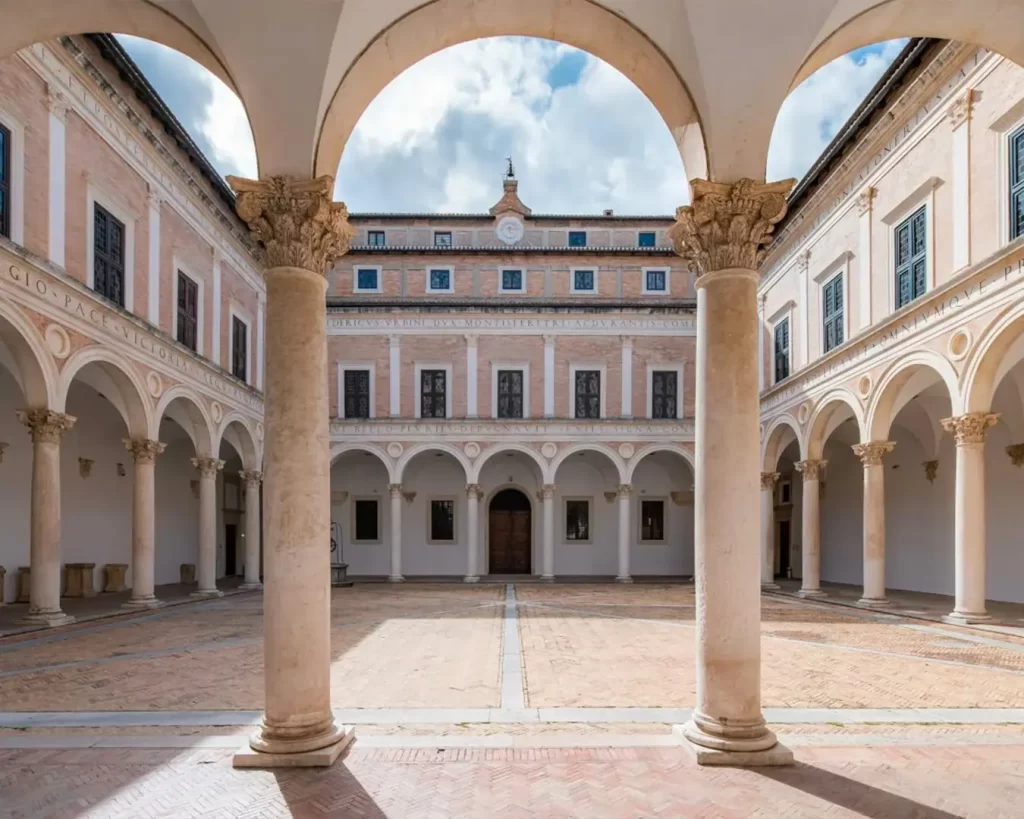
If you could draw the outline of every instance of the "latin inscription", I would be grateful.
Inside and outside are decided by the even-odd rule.
[[[576,330],[583,332],[597,330],[671,332],[684,333],[695,332],[695,322],[691,320],[661,320],[646,318],[611,318],[589,317],[584,319],[468,317],[463,318],[423,317],[366,318],[328,317],[328,333],[354,332],[385,332],[427,330],[439,330],[464,331],[468,330],[505,332],[512,331],[540,332],[556,330]]]

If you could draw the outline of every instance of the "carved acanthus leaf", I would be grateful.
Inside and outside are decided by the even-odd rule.
[[[76,417],[52,411],[44,408],[38,409],[20,410],[16,412],[19,421],[29,427],[29,431],[33,442],[48,443],[58,443],[63,433],[72,428],[76,420]]]
[[[780,477],[780,473],[776,472],[761,472],[760,475],[761,490],[773,490]]]
[[[192,465],[197,469],[202,477],[216,477],[217,472],[223,469],[225,462],[217,458],[205,457],[193,457],[191,460]]]
[[[892,451],[895,446],[895,442],[887,441],[875,441],[852,445],[852,451],[861,459],[863,466],[876,466],[881,465],[884,455]]]
[[[958,446],[969,444],[983,443],[987,429],[997,423],[1000,417],[999,413],[974,412],[963,415],[944,419],[941,422],[943,429],[954,434],[955,440]]]
[[[241,479],[248,489],[249,486],[258,487],[263,479],[263,472],[256,470],[242,470],[238,473]]]
[[[137,462],[142,461],[154,461],[156,457],[164,452],[166,448],[166,444],[158,441],[147,439],[124,439],[123,442],[127,450],[133,455],[133,459]]]
[[[826,460],[804,460],[794,463],[796,470],[802,473],[803,481],[813,481],[820,480],[823,475],[827,462]]]

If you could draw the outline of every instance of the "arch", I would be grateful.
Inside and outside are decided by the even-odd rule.
[[[520,495],[525,499],[528,506],[530,524],[529,528],[530,542],[527,554],[529,564],[523,574],[535,573],[535,550],[539,544],[536,529],[541,517],[538,513],[536,496],[525,487],[515,482],[506,482],[496,486],[483,500],[484,536],[484,549],[486,570],[486,574],[496,574],[495,568],[493,564],[491,526],[492,513],[499,510],[493,510],[492,505],[495,499],[504,493],[515,493]],[[501,574],[508,572],[507,567]]]
[[[695,458],[692,452],[678,444],[660,443],[654,443],[643,446],[625,465],[623,484],[631,484],[635,470],[642,460],[648,456],[657,452],[670,452],[681,456],[686,462],[695,476]]]
[[[864,412],[861,402],[846,388],[836,388],[825,394],[818,402],[809,420],[806,442],[801,448],[802,458],[817,460],[822,458],[825,444],[832,433],[840,424],[852,417],[858,427],[858,440],[864,440],[863,436],[866,429]]]
[[[804,445],[800,435],[800,426],[794,417],[788,413],[784,413],[771,421],[766,429],[762,449],[762,471],[769,472],[775,471],[782,453],[793,441],[797,441],[801,459],[803,457]]]
[[[217,457],[219,446],[218,438],[218,449],[214,449],[214,424],[200,399],[191,389],[184,385],[178,385],[167,390],[161,397],[154,414],[151,437],[158,440],[161,421],[165,414],[181,426],[192,440],[197,456]]]
[[[616,469],[618,474],[620,484],[627,483],[626,476],[626,462],[612,449],[602,444],[580,443],[569,446],[557,454],[551,463],[549,469],[549,483],[554,483],[558,469],[567,458],[576,453],[583,451],[591,451],[599,453],[608,457]]]
[[[547,472],[547,464],[540,454],[533,449],[525,445],[516,443],[502,443],[490,447],[481,454],[475,461],[466,481],[471,484],[478,483],[480,475],[485,464],[494,456],[503,452],[519,452],[524,454],[535,463],[540,471],[542,483],[549,483]]]
[[[31,408],[53,407],[59,396],[57,368],[42,336],[36,328],[13,304],[0,299],[0,342],[10,351],[14,366],[12,374],[20,385],[26,405]]]
[[[405,468],[411,460],[421,453],[431,451],[444,452],[453,456],[463,468],[467,481],[472,472],[472,464],[461,450],[450,444],[440,443],[426,443],[415,446],[406,451],[397,461],[394,471],[394,482],[401,484],[404,477]]]
[[[350,452],[362,452],[371,454],[377,457],[387,471],[389,483],[400,483],[396,478],[393,461],[382,449],[372,444],[356,443],[339,443],[332,445],[330,452],[330,467],[332,468],[337,460],[343,455]]]
[[[990,323],[979,339],[962,379],[965,412],[989,411],[997,389],[1009,370],[1024,357],[1024,304],[1017,303],[1005,310]]]
[[[130,437],[150,437],[152,406],[143,382],[132,368],[126,365],[124,358],[98,344],[93,344],[79,350],[70,356],[61,370],[56,411],[65,412],[70,386],[88,365],[96,365],[100,375],[95,379],[87,379],[95,388],[99,386],[124,419]]]
[[[919,350],[901,358],[890,367],[879,381],[869,402],[865,425],[860,430],[867,433],[866,441],[884,440],[888,436],[892,422],[901,409],[922,390],[939,380],[944,382],[950,397],[953,416],[959,414],[961,404],[957,376],[952,364],[940,354],[930,350]]]
[[[249,420],[236,411],[227,414],[222,421],[211,450],[216,457],[222,444],[225,440],[236,452],[241,460],[244,468],[248,470],[257,470],[261,468],[262,460],[262,453],[256,442],[256,437],[250,425]]]
[[[343,149],[361,115],[388,83],[410,67],[434,53],[457,44],[494,36],[526,36],[555,40],[584,50],[621,71],[645,94],[664,119],[680,151],[688,178],[707,178],[710,166],[698,109],[684,79],[662,51],[628,19],[590,0],[520,0],[514,4],[498,0],[429,0],[380,30],[349,65],[330,65],[323,86],[335,90],[326,107],[315,145],[315,174],[336,174]],[[694,65],[694,80],[701,82]]]

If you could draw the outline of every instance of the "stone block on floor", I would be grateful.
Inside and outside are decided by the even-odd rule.
[[[126,582],[126,573],[128,568],[128,564],[106,564],[103,569],[104,575],[104,580],[103,593],[111,593],[122,592],[127,589]]]
[[[65,596],[70,598],[87,597],[92,597],[96,595],[96,591],[94,587],[94,575],[95,563],[67,563],[65,567]]]
[[[19,567],[17,579],[17,594],[15,602],[20,603],[26,603],[30,602],[31,573],[30,567]]]
[[[183,584],[190,584],[196,582],[196,568],[195,564],[186,563],[180,565],[180,582]]]

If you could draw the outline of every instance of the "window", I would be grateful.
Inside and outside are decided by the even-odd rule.
[[[434,542],[455,542],[455,503],[453,499],[430,500],[430,534],[429,541]]]
[[[827,282],[822,289],[823,336],[824,342],[824,352],[828,352],[843,343],[844,339],[843,275],[840,273]]]
[[[11,180],[12,175],[11,158],[12,152],[11,148],[12,138],[10,130],[0,124],[0,235],[10,238],[11,230],[11,215],[12,203]]]
[[[445,370],[439,369],[423,369],[420,373],[420,384],[421,418],[445,418],[447,397],[446,390],[446,384],[447,374]]]
[[[378,267],[370,267],[368,268],[356,268],[354,292],[366,292],[381,293],[381,269]]]
[[[583,499],[566,499],[565,504],[565,541],[586,542],[591,541],[589,516],[590,508],[590,501]]]
[[[568,247],[587,247],[587,238],[586,231],[568,231]]]
[[[243,381],[247,380],[248,325],[236,316],[232,316],[232,347],[231,370],[233,375]]]
[[[497,370],[497,418],[524,419],[524,375],[522,370]]]
[[[642,290],[643,294],[667,294],[668,288],[668,271],[664,269],[644,269],[643,274],[644,277]]]
[[[638,235],[638,247],[656,247],[656,233],[652,231],[641,231]]]
[[[596,271],[592,269],[573,269],[571,272],[572,276],[571,287],[571,293],[596,293]]]
[[[198,284],[179,270],[178,274],[177,317],[176,337],[178,341],[193,351],[197,351],[198,339]]]
[[[428,270],[427,292],[445,292],[449,293],[453,292],[452,272],[451,268],[436,268]]]
[[[505,269],[500,271],[500,285],[499,292],[514,292],[521,293],[525,291],[523,276],[523,271],[519,269]]]
[[[452,247],[452,232],[434,232],[434,246],[448,248]]]
[[[1024,126],[1013,133],[1009,138],[1010,156],[1009,160],[1010,208],[1010,240],[1015,239],[1024,234]]]
[[[377,499],[355,499],[354,504],[353,542],[379,542],[379,505]]]
[[[792,502],[792,486],[791,481],[787,478],[783,478],[779,484],[779,495],[781,504],[788,504]]]
[[[927,264],[926,208],[924,206],[895,228],[896,284],[896,308],[898,309],[924,294],[926,288]]]
[[[652,396],[651,417],[655,419],[676,419],[678,406],[678,374],[675,370],[653,371],[652,376]]]
[[[369,230],[367,236],[367,244],[372,247],[384,247],[386,243],[386,235],[384,230]]]
[[[665,505],[663,500],[640,500],[640,541],[664,541],[664,517]]]
[[[577,370],[574,375],[575,381],[575,417],[583,419],[599,419],[601,415],[601,372],[597,370]]]
[[[369,418],[371,398],[370,391],[370,370],[343,370],[344,418]]]
[[[94,235],[93,239],[94,273],[94,290],[120,307],[125,307],[124,289],[125,279],[125,226],[100,205],[94,203]]]
[[[789,319],[785,318],[774,326],[774,366],[775,382],[780,382],[790,375],[790,342]]]

